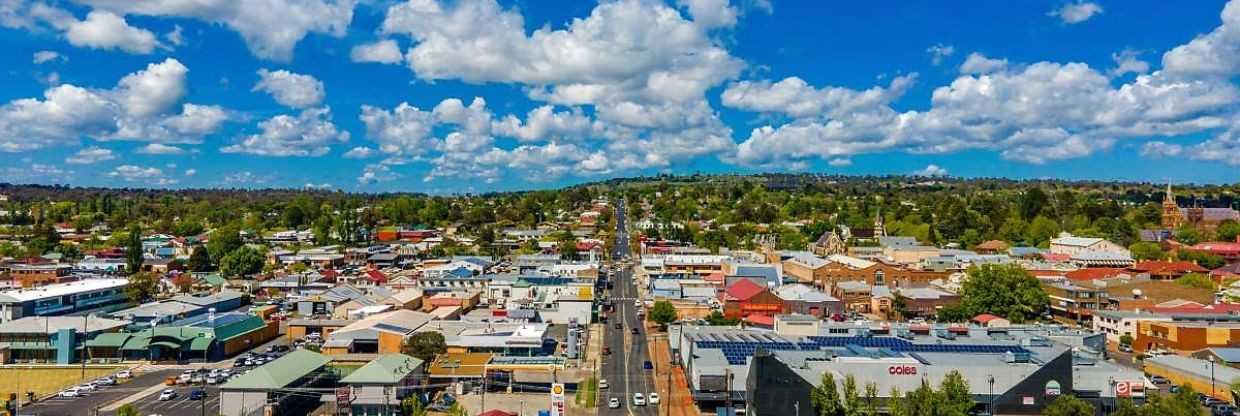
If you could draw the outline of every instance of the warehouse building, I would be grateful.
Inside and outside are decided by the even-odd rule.
[[[1214,360],[1206,360],[1173,355],[1163,355],[1147,357],[1143,362],[1145,372],[1153,376],[1163,376],[1175,385],[1192,387],[1195,391],[1228,401],[1232,400],[1230,385],[1232,381],[1240,379],[1240,369],[1232,368],[1225,362]]]

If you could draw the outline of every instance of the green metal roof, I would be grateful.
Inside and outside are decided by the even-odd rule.
[[[181,345],[180,344],[168,341],[156,341],[158,342],[153,342],[148,345],[153,346],[160,346],[165,348],[174,349],[180,349]]]
[[[92,347],[121,348],[132,335],[128,333],[102,333],[85,342],[85,346]]]
[[[351,384],[395,384],[422,365],[422,360],[403,354],[396,353],[383,355],[371,361],[364,366],[356,370],[341,380],[342,383]]]
[[[222,326],[214,329],[214,335],[222,341],[227,341],[233,338],[244,335],[267,326],[266,323],[262,318],[252,315],[246,319]]]
[[[223,286],[227,281],[218,273],[211,273],[209,274],[201,275],[199,278],[203,281],[212,286]]]
[[[196,338],[191,341],[189,349],[192,351],[204,351],[208,350],[214,337],[206,336],[208,337],[200,337]]]
[[[322,367],[331,361],[328,356],[304,349],[298,349],[276,360],[256,368],[245,374],[220,386],[224,390],[245,390],[276,389],[286,387],[301,378]]]
[[[124,343],[122,350],[147,350],[152,339],[146,334],[139,335],[135,334],[136,335]]]

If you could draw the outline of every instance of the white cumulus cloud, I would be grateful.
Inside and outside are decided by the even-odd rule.
[[[1076,1],[1078,2],[1068,3],[1047,13],[1048,16],[1057,17],[1064,23],[1069,24],[1077,24],[1088,20],[1096,15],[1103,13],[1103,8],[1095,3],[1087,1]]]
[[[253,87],[253,91],[260,91],[268,93],[280,104],[294,108],[302,109],[316,106],[321,103],[325,96],[325,91],[323,83],[312,76],[294,73],[284,70],[270,71],[266,69],[261,69],[257,71],[260,78],[259,82]]]
[[[74,154],[66,158],[64,162],[71,164],[92,164],[104,161],[113,160],[117,158],[115,154],[111,149],[103,148],[96,146],[92,146],[80,150]]]

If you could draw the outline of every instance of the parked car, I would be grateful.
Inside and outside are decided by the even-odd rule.
[[[168,401],[173,399],[178,396],[176,390],[172,389],[166,389],[162,391],[158,397],[158,401]]]
[[[648,403],[654,405],[660,404],[659,403],[660,398],[658,394],[654,392],[653,392],[648,395]]]
[[[78,388],[74,387],[60,392],[58,395],[60,397],[72,398],[81,396],[84,394]]]
[[[1211,407],[1211,416],[1233,416],[1237,415],[1240,411],[1237,407],[1229,404],[1219,404]]]
[[[1228,403],[1226,401],[1212,397],[1207,397],[1202,403],[1205,407],[1212,408],[1219,405],[1227,405]]]
[[[614,409],[619,409],[621,404],[619,398],[613,397],[609,399],[608,403],[608,407]]]
[[[1153,376],[1149,379],[1152,384],[1157,385],[1161,385],[1170,384],[1169,380],[1164,377],[1160,376]]]
[[[639,328],[635,327],[633,329],[632,327],[631,333],[634,335],[640,335],[640,331]]]
[[[179,378],[176,376],[169,376],[164,379],[164,384],[168,386],[174,386],[179,383],[178,382]]]
[[[604,346],[602,349],[602,354],[605,355],[610,355],[611,353],[610,347]]]
[[[219,384],[221,381],[221,377],[217,376],[219,375],[211,374],[213,375],[208,375],[205,379],[206,384],[214,385],[215,384]]]
[[[617,322],[613,324],[614,329],[622,329],[623,327],[622,323],[621,322]]]
[[[653,366],[652,362],[647,360],[648,361],[644,361],[643,366],[644,369],[647,370],[653,370],[654,367]]]
[[[634,393],[633,398],[633,404],[636,406],[645,406],[646,402],[644,396],[640,393]]]
[[[599,382],[598,388],[601,389],[608,389],[609,385],[606,379],[600,379]]]
[[[203,389],[192,389],[189,394],[189,400],[203,400],[206,396],[206,391]]]

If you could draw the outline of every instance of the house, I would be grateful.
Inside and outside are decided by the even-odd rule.
[[[1204,274],[1211,271],[1192,262],[1184,261],[1143,261],[1135,264],[1129,269],[1133,272],[1148,275],[1150,279],[1159,280],[1174,280],[1187,274],[1191,273]]]
[[[976,316],[969,321],[972,323],[983,327],[992,328],[1002,328],[1011,326],[1011,322],[1008,320],[1001,317],[990,314],[983,314]]]
[[[1052,316],[1057,320],[1068,323],[1083,324],[1092,321],[1093,312],[1102,308],[1106,303],[1106,290],[1085,283],[1064,281],[1052,283],[1043,282],[1042,287],[1049,297]]]
[[[960,297],[956,294],[928,287],[900,287],[874,286],[871,293],[871,299],[870,312],[883,316],[886,320],[895,317],[906,319],[917,317],[934,317],[941,308],[959,303]],[[901,312],[899,302],[904,302]]]
[[[981,254],[998,254],[1005,253],[1011,246],[1007,243],[1000,240],[988,240],[974,247],[975,251]]]
[[[1219,256],[1228,261],[1236,261],[1240,260],[1240,242],[1202,242],[1192,246],[1191,250],[1208,253]]]

